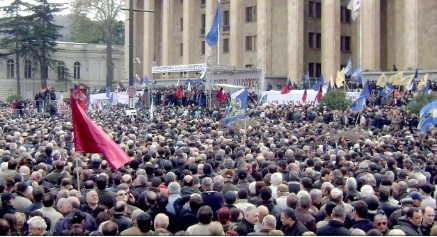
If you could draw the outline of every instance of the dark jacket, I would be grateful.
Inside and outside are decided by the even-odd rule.
[[[371,222],[367,219],[363,220],[359,220],[354,222],[352,226],[352,228],[356,229],[360,229],[367,233],[369,230],[374,228],[373,223]]]
[[[343,223],[339,221],[334,220],[330,220],[328,224],[321,227],[317,230],[316,234],[319,236],[350,236],[351,232],[346,228],[345,228]]]
[[[132,222],[129,218],[126,217],[122,214],[115,214],[113,220],[116,223],[118,227],[118,231],[121,232],[131,227],[133,223]]]
[[[116,201],[116,194],[112,192],[105,190],[101,190],[97,189],[96,191],[98,195],[100,204],[105,206],[108,208],[110,208],[114,206]]]
[[[188,195],[192,195],[190,194],[196,193],[200,194],[202,192],[200,192],[198,187],[192,186],[185,186],[181,188],[181,196]]]
[[[239,223],[235,230],[238,234],[240,236],[245,236],[252,232],[254,232],[254,225],[249,222],[244,218],[243,219],[240,224]]]
[[[296,207],[295,213],[298,220],[299,221],[307,227],[309,231],[315,232],[316,230],[316,220],[314,216],[310,214],[307,210],[301,209],[303,208],[298,207],[297,209]]]
[[[391,214],[399,208],[395,205],[391,203],[387,200],[380,200],[380,207],[379,205],[380,209],[381,209],[385,212],[386,216],[390,217]]]
[[[183,207],[190,199],[190,197],[191,196],[187,195],[182,197],[175,200],[174,205],[175,210],[176,214],[176,217],[179,223],[179,228],[182,230],[186,230],[188,227],[196,224],[200,222],[199,221],[197,214],[198,213],[194,213],[190,210],[183,208]]]
[[[5,214],[15,214],[17,212],[15,208],[11,205],[9,205],[3,204],[3,205],[0,209],[0,219],[2,219],[3,218]]]
[[[70,212],[69,214],[59,221],[55,229],[55,233],[53,233],[53,235],[58,236],[62,235],[62,231],[67,229],[71,226],[73,218],[73,212]],[[95,230],[97,230],[98,227],[93,217],[87,213],[84,213],[86,217],[85,220],[85,229],[91,232]]]
[[[55,170],[53,171],[45,177],[45,180],[54,185],[58,183],[58,180],[61,175],[62,170]]]
[[[256,204],[258,205],[256,206],[260,206],[262,205],[268,208],[269,212],[269,214],[275,216],[275,217],[277,220],[281,218],[280,217],[281,210],[278,205],[276,205],[273,201],[273,199],[272,199],[265,201],[266,200],[262,200]]]
[[[302,236],[303,234],[304,233],[308,231],[308,228],[303,224],[299,221],[296,221],[291,227],[287,228],[283,228],[284,235],[287,236]]]
[[[271,230],[269,229],[262,229],[258,232],[252,232],[247,235],[249,236],[268,236]]]
[[[36,202],[30,205],[31,206],[26,207],[24,212],[26,216],[27,219],[29,219],[29,215],[31,212],[42,208],[43,206],[42,202]]]
[[[399,218],[397,222],[398,224],[398,229],[402,230],[407,236],[418,236],[423,235],[421,230],[420,228],[415,226],[409,221],[408,220],[406,216],[403,216]]]
[[[223,207],[224,207],[224,195],[221,193],[214,191],[206,191],[201,194],[201,196],[204,202],[204,204],[210,206],[214,213],[214,217],[216,217],[216,214],[217,210]]]

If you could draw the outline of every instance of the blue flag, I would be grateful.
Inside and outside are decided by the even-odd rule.
[[[324,84],[324,79],[322,74],[319,79],[317,81],[313,87],[314,92],[315,91],[319,91],[320,90],[320,86],[321,88]]]
[[[266,103],[267,103],[268,94],[264,95],[261,99],[261,105],[265,104]]]
[[[360,97],[365,97],[363,98],[368,99],[371,95],[371,89],[369,83],[369,79],[365,84],[362,91],[360,95]]]
[[[190,85],[194,85],[194,83],[191,79],[187,79],[189,80],[185,81],[185,83],[183,83],[187,86]]]
[[[352,76],[352,80],[360,83],[361,85],[362,83],[362,74],[361,65],[358,65],[353,72],[351,76]]]
[[[433,108],[421,118],[419,123],[418,128],[422,132],[426,132],[428,127],[431,125],[436,125],[437,123],[437,109],[435,108]]]
[[[391,95],[394,91],[394,87],[389,83],[386,83],[385,85],[380,92],[380,94],[379,95],[384,98],[386,98]]]
[[[352,73],[352,61],[351,56],[348,60],[348,62],[345,68],[345,74],[346,76],[350,76]]]
[[[327,91],[325,92],[329,92],[332,91],[332,88],[330,80],[328,84]]]
[[[431,102],[424,106],[420,111],[420,118],[422,118],[424,114],[429,113],[432,109],[437,108],[437,100],[435,100]]]
[[[235,99],[234,98],[228,107],[227,108],[224,117],[224,124],[222,125],[226,126],[230,123],[235,121],[239,119],[245,118],[247,115],[247,101],[248,93],[247,89],[242,89],[236,93],[238,94]]]
[[[362,107],[365,103],[366,98],[362,96],[359,97],[359,98],[352,103],[351,108],[352,110],[356,112],[360,112],[360,111]]]
[[[430,88],[430,84],[428,82],[427,84],[423,90],[424,95],[425,94],[429,92]]]
[[[110,96],[110,92],[111,94],[110,88],[106,88],[106,97],[109,98]]]
[[[217,44],[219,37],[219,29],[221,22],[221,5],[222,4],[218,3],[217,9],[211,28],[209,32],[206,36],[205,39],[207,43],[210,47],[212,47],[216,44]]]

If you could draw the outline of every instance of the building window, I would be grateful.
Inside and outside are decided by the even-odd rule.
[[[321,64],[319,63],[309,63],[308,66],[309,77],[313,78],[317,78],[321,76]]]
[[[309,48],[312,49],[320,49],[321,47],[321,34],[319,33],[309,32],[308,43]]]
[[[256,47],[256,36],[246,36],[245,40],[246,46],[246,51],[255,51]]]
[[[351,50],[350,46],[351,42],[351,37],[347,36],[341,36],[341,48],[340,46],[341,51],[350,52]]]
[[[74,78],[75,80],[79,80],[81,79],[80,74],[80,64],[79,62],[75,62],[74,65]]]
[[[65,78],[65,63],[63,61],[59,61],[61,62],[58,62],[58,80],[64,80]]]
[[[26,79],[30,79],[32,76],[32,64],[31,60],[27,59],[26,61],[25,59],[24,72],[24,78]]]
[[[348,23],[352,22],[351,21],[351,14],[349,10],[348,11],[347,7],[341,6],[341,10],[340,14],[341,22]]]
[[[180,30],[182,33],[183,29],[183,18],[180,18]]]
[[[183,43],[180,43],[180,56],[183,56]]]
[[[13,59],[8,59],[7,62],[7,78],[14,78],[14,70],[15,66],[14,61]]]
[[[205,13],[204,15],[203,13],[201,16],[201,35],[205,35],[206,18],[206,17]]]
[[[249,23],[250,22],[256,22],[257,18],[257,7],[255,6],[251,7],[248,7],[246,8],[245,21]]]
[[[254,68],[253,64],[248,64],[244,66],[246,67],[244,68]]]
[[[206,50],[205,51],[206,45],[205,46],[206,42],[204,41],[202,41],[201,46],[201,55],[205,55],[205,52]]]
[[[223,53],[228,53],[229,51],[229,38],[225,38],[227,39],[223,39]]]
[[[229,32],[230,30],[230,12],[228,11],[224,11],[223,14],[223,32]]]
[[[321,18],[321,4],[320,2],[310,1],[309,2],[309,7],[308,16],[311,18]]]
[[[205,5],[206,1],[207,0],[201,0],[201,5]]]

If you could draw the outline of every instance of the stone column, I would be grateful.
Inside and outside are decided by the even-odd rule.
[[[125,55],[124,64],[124,73],[123,71],[124,78],[122,79],[128,79],[129,77],[129,27],[130,23],[129,19],[129,15],[128,11],[126,11],[125,18],[125,47],[124,45],[125,50],[124,57]],[[126,0],[125,3],[125,8],[128,9],[129,9],[130,4],[130,0]],[[114,81],[113,84],[117,82],[118,81],[122,80],[121,78],[119,79],[115,79],[114,77]],[[135,0],[131,0],[133,1]]]
[[[271,59],[272,55],[271,45],[272,41],[272,26],[271,28],[272,20],[271,14],[272,8],[270,0],[257,0],[257,33],[256,44],[257,56],[259,64],[259,68],[263,70],[266,75],[268,75],[272,73]]]
[[[205,36],[207,35],[210,30],[212,23],[214,19],[217,8],[217,1],[206,0],[205,13]],[[211,59],[210,63],[215,64],[213,65],[217,64],[217,50],[218,44],[214,45],[216,46],[210,47],[205,41],[205,55],[207,59],[211,57]],[[223,40],[220,34],[219,41]],[[223,43],[219,42],[220,46],[221,45]]]
[[[163,5],[162,34],[162,64],[160,65],[164,65],[167,66],[172,64],[171,60],[172,56],[172,40],[173,36],[172,32],[173,28],[173,0],[163,0]]]
[[[230,66],[236,66],[243,67],[243,33],[244,21],[242,7],[242,1],[230,1],[230,42],[229,47],[230,45]]]
[[[418,55],[419,51],[418,38],[418,8],[419,0],[404,0],[404,37],[405,41],[404,46],[405,53],[404,58],[404,70],[415,70],[418,65]]]
[[[194,31],[195,30],[194,23],[194,17],[198,15],[194,13],[195,9],[195,1],[186,0],[188,1],[183,1],[183,64],[193,64],[194,62],[194,44],[195,40],[193,39],[193,35],[196,35]]]
[[[154,17],[155,13],[151,13],[145,12],[144,15],[144,33],[143,40],[144,38],[143,47],[143,58],[142,62],[143,68],[143,73],[142,77],[146,75],[149,79],[153,78],[152,69],[154,61],[155,49],[155,40]],[[155,10],[155,0],[144,0],[144,10]]]
[[[381,71],[380,60],[380,0],[367,0],[362,2],[360,15],[360,21],[362,21],[362,31],[361,35],[362,39],[362,54],[361,65],[363,71]]]
[[[322,18],[321,22],[322,28],[321,34],[322,40],[321,58],[322,64],[322,73],[325,78],[330,78],[332,75],[334,79],[340,67],[340,26],[340,1],[336,0],[322,0]]]
[[[299,85],[304,72],[304,46],[305,45],[304,40],[304,2],[300,0],[288,0],[288,21],[287,19],[288,28],[288,77],[294,82]]]

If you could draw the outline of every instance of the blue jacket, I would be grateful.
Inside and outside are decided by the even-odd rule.
[[[59,221],[55,229],[55,233],[53,235],[57,236],[61,236],[62,235],[62,231],[67,229],[71,226],[73,217],[73,212],[70,212],[69,214]],[[86,217],[84,226],[87,231],[91,232],[97,230],[97,225],[94,219],[90,214],[86,213],[84,213]]]

